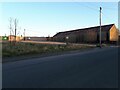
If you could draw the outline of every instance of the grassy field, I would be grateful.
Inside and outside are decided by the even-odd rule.
[[[14,43],[7,42],[3,42],[2,45],[2,56],[5,57],[9,57],[18,56],[32,54],[32,55],[35,54],[41,54],[52,53],[61,52],[68,51],[79,50],[83,50],[93,48],[96,46],[92,46],[78,45],[71,44],[67,45],[60,45],[54,44],[56,45],[52,44],[53,45],[49,44],[51,45],[47,44],[32,43],[28,43],[18,42],[14,45]]]

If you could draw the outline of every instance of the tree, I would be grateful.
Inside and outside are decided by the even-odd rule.
[[[10,17],[9,21],[10,25],[9,24],[10,34],[10,43],[11,41],[11,35],[14,35],[15,39],[14,40],[16,43],[17,30],[18,24],[18,20],[16,18],[14,19]]]

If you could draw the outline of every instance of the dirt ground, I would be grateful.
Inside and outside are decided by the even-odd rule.
[[[20,42],[30,43],[34,43],[47,44],[54,44],[61,45],[65,45],[67,43],[57,42],[45,41],[22,41]]]

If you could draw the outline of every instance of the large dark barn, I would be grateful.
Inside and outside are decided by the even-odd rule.
[[[78,43],[97,43],[99,42],[99,38],[100,26],[94,26],[96,27],[92,27],[80,29],[73,30],[62,32],[60,32],[53,36],[53,41],[62,42]],[[110,25],[105,25],[101,26],[101,41],[104,43],[114,42],[118,41],[118,35],[119,33],[115,25],[113,24],[108,24]]]

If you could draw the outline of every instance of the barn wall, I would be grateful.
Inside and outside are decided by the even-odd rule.
[[[89,43],[92,42],[96,42],[97,40],[97,32],[93,30],[92,32],[92,30],[88,30],[87,32],[86,30],[84,37],[84,41]]]
[[[102,31],[101,34],[101,41],[106,41],[107,39],[107,31]]]
[[[104,43],[108,43],[109,41],[109,30],[106,30],[102,29],[101,32],[101,42]],[[100,38],[100,31],[98,29],[97,36],[97,42],[99,42]]]
[[[76,43],[76,35],[73,33],[67,36],[69,37],[68,42],[72,43]]]
[[[53,41],[62,42],[66,41],[65,40],[65,36],[64,35],[61,35],[53,37]]]
[[[64,42],[69,41],[67,42],[74,43],[92,43],[97,42],[97,33],[94,29],[93,31],[91,30],[83,30],[85,31],[82,30],[76,33],[77,32],[74,32],[70,33],[65,35],[66,34],[60,34],[54,37],[53,36],[53,41]],[[67,41],[66,38],[68,35],[69,39]]]
[[[98,43],[99,41],[99,33],[100,35],[99,31],[99,27],[95,28],[93,28],[82,30],[74,31],[64,32],[57,34],[54,38],[53,36],[54,41],[64,42],[68,41],[66,42],[75,43]],[[113,27],[112,25],[110,30],[109,31],[110,25],[109,27],[105,26],[107,27],[102,27],[101,34],[101,39],[102,43],[109,43],[111,41],[117,41],[118,39],[118,31],[115,26],[114,24]],[[69,39],[67,41],[66,38],[68,35]]]
[[[85,31],[81,31],[77,34],[76,35],[76,42],[79,43],[87,43],[96,42],[97,40],[97,32],[93,30],[94,31],[90,30],[83,30]]]
[[[116,27],[114,26],[116,25],[113,25],[110,30],[110,39],[109,37],[110,41],[118,41],[118,37],[119,33]]]

